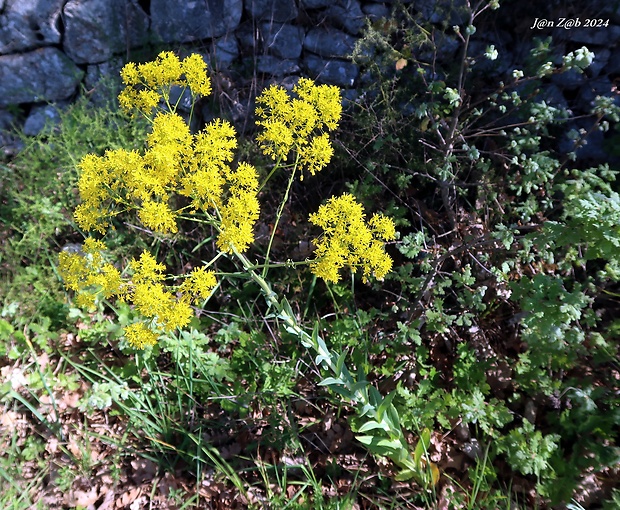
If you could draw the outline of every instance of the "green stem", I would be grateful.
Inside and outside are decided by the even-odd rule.
[[[276,217],[270,237],[265,258],[265,265],[261,274],[262,278],[266,277],[269,267],[269,257],[274,237],[285,206],[288,201],[291,187],[294,180],[299,159],[299,154],[297,154],[295,163],[292,170],[283,199],[279,206]]]
[[[258,190],[260,192],[270,179],[278,168],[280,168],[280,165],[283,158],[279,157],[274,166],[270,172],[264,180],[260,186]]]
[[[312,335],[303,330],[298,323],[285,298],[280,302],[277,295],[266,280],[254,270],[254,266],[247,257],[233,248],[233,253],[238,259],[249,276],[260,288],[269,307],[275,309],[278,313],[277,317],[283,321],[286,330],[299,338],[303,346],[317,353],[316,362],[320,367],[331,372],[334,376],[324,380],[322,384],[330,387],[356,407],[359,416],[376,423],[381,431],[367,429],[375,436],[372,443],[368,447],[371,451],[391,458],[398,466],[414,475],[420,472],[420,467],[412,456],[407,442],[399,422],[397,413],[389,398],[383,399],[378,392],[366,379],[365,375],[361,373],[359,382],[355,379],[344,363],[344,353],[340,355],[330,352],[324,340],[319,336],[316,327]],[[387,441],[389,446],[381,445]]]

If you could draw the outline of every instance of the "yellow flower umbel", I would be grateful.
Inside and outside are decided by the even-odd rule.
[[[158,335],[143,323],[139,322],[128,325],[124,329],[125,338],[130,345],[136,349],[141,350],[149,346],[153,346],[157,343]]]
[[[264,154],[278,160],[286,159],[292,150],[296,151],[300,167],[308,171],[313,175],[327,165],[334,153],[327,132],[336,129],[342,113],[340,91],[336,86],[316,85],[311,79],[301,78],[292,90],[296,97],[292,97],[281,87],[273,85],[266,89],[257,99],[256,114],[258,118],[256,123],[264,129],[256,138]]]
[[[60,253],[58,270],[65,283],[66,288],[77,292],[76,304],[88,308],[92,308],[97,298],[108,299],[115,296],[124,299],[126,292],[126,286],[121,278],[120,272],[112,265],[104,261],[103,252],[106,248],[104,243],[89,237],[85,241],[81,253],[68,253],[64,251]]]
[[[180,288],[181,292],[192,296],[192,302],[197,304],[202,300],[207,299],[217,284],[214,272],[206,270],[204,267],[200,267],[193,270]]]
[[[153,324],[161,328],[166,332],[187,326],[193,314],[190,305],[191,301],[197,302],[201,298],[206,299],[217,283],[214,273],[203,268],[195,269],[179,287],[176,294],[162,283],[165,278],[164,274],[165,266],[157,262],[151,254],[145,251],[138,260],[133,260],[130,265],[133,270],[132,288],[129,294],[136,309],[143,316],[151,319]],[[157,334],[143,324],[133,324],[125,328],[125,336],[128,342],[137,349],[141,349],[156,342]]]
[[[221,210],[221,230],[218,238],[217,245],[223,252],[232,253],[234,248],[240,252],[244,252],[254,240],[253,227],[258,219],[260,206],[257,198],[258,184],[257,174],[254,167],[245,163],[240,163],[235,171],[230,172],[228,179],[230,183],[228,200]]]
[[[189,88],[193,96],[208,96],[211,92],[211,83],[206,71],[206,64],[201,56],[197,54],[192,54],[181,61],[173,52],[161,52],[155,61],[142,64],[129,63],[125,65],[121,72],[121,78],[126,87],[119,95],[119,103],[122,109],[129,113],[135,108],[147,116],[154,110],[162,99],[169,107],[170,90],[173,85]]]
[[[325,204],[320,206],[318,212],[310,215],[310,222],[322,228],[325,234],[313,242],[316,246],[316,259],[310,264],[313,273],[327,281],[338,282],[340,278],[339,270],[348,265],[354,273],[359,267],[363,268],[363,279],[365,283],[371,274],[381,280],[392,268],[392,259],[384,251],[384,242],[395,238],[395,227],[391,219],[379,214],[375,214],[367,223],[363,208],[350,193],[337,197],[333,197]]]

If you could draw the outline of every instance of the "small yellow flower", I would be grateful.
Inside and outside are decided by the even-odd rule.
[[[89,237],[85,241],[82,248],[82,253],[72,253],[60,252],[58,270],[64,281],[65,287],[78,293],[76,302],[90,309],[95,303],[96,296],[107,299],[117,296],[123,300],[126,293],[126,286],[122,280],[120,273],[112,264],[104,262],[103,252],[106,248],[104,243]]]
[[[86,203],[84,203],[77,206],[74,212],[74,217],[79,227],[88,232],[94,230],[102,234],[106,234],[106,228],[109,224],[104,218],[105,213],[101,209],[93,207]]]
[[[313,138],[310,143],[299,150],[300,156],[300,161],[303,167],[309,171],[311,175],[315,176],[315,173],[321,170],[330,162],[333,155],[333,150],[327,134],[325,133]],[[303,174],[301,174],[300,180],[303,180]]]
[[[158,233],[174,233],[178,231],[176,220],[176,216],[166,203],[149,200],[145,200],[138,212],[138,216],[143,224],[147,227]]]
[[[157,262],[155,258],[147,251],[143,251],[139,260],[133,259],[130,264],[130,266],[134,272],[133,279],[134,283],[137,284],[149,282],[156,282],[163,281],[164,277],[163,273],[166,269],[164,265]]]
[[[128,113],[135,109],[147,115],[147,116],[151,114],[152,110],[158,106],[162,98],[161,94],[153,90],[148,89],[144,90],[136,90],[132,88],[125,88],[118,96],[120,107],[121,105],[122,110]]]
[[[147,86],[154,89],[165,86],[168,87],[179,82],[182,72],[180,59],[175,54],[169,51],[164,51],[159,54],[155,61],[145,63],[138,65],[138,71]]]
[[[93,154],[86,154],[77,166],[80,171],[80,178],[78,184],[78,191],[82,200],[97,203],[107,198],[106,186],[109,185],[109,174],[104,158],[98,156]]]
[[[305,78],[301,78],[298,82],[294,90],[302,100],[312,105],[318,113],[318,117],[325,128],[331,131],[337,129],[342,113],[342,107],[340,94],[340,90],[335,86],[323,85],[316,86],[312,80]]]
[[[222,168],[227,164],[233,161],[234,157],[234,151],[237,147],[237,142],[235,129],[228,121],[217,119],[208,124],[201,132],[196,135],[195,142],[194,153],[200,160],[201,165],[209,167],[213,165]]]
[[[185,196],[193,198],[192,206],[197,210],[221,206],[221,198],[225,181],[218,168],[210,168],[197,170],[183,178],[181,182],[182,186],[180,193]]]
[[[218,237],[217,245],[223,252],[232,253],[233,247],[243,253],[254,240],[254,226],[259,217],[260,205],[257,198],[258,180],[255,168],[247,163],[240,163],[235,171],[231,172],[229,176],[230,187],[229,192],[230,196],[220,211],[221,215],[221,231]]]
[[[298,97],[291,97],[283,88],[273,85],[264,90],[257,100],[256,114],[257,118],[256,125],[263,127],[257,138],[260,147],[264,154],[275,159],[285,159],[293,149],[300,155],[300,167],[307,170],[313,175],[322,169],[330,161],[333,151],[327,132],[336,129],[342,113],[342,109],[339,88],[325,85],[316,86],[312,80],[302,78],[293,89],[293,94]]]
[[[295,141],[294,132],[282,121],[272,120],[262,122],[264,131],[256,137],[261,149],[265,155],[270,156],[273,160],[286,158],[295,145]]]
[[[182,293],[192,295],[194,303],[199,304],[201,299],[203,300],[208,298],[217,284],[214,271],[208,271],[204,266],[193,270],[188,277],[183,283],[180,288]]]
[[[204,97],[210,95],[212,90],[210,80],[207,75],[207,67],[205,62],[201,55],[197,54],[191,54],[182,61],[181,67],[187,83],[193,95],[200,95]]]
[[[175,330],[177,328],[183,328],[188,325],[193,315],[193,312],[190,305],[188,296],[182,296],[179,300],[171,302],[170,306],[162,312],[159,319],[164,330],[168,332]]]
[[[327,281],[338,282],[340,278],[339,270],[348,265],[354,273],[359,266],[363,268],[362,278],[365,283],[371,274],[381,280],[392,268],[392,259],[384,251],[384,241],[395,238],[395,229],[392,220],[381,215],[374,215],[369,223],[365,223],[363,206],[351,195],[346,193],[339,197],[333,197],[325,204],[320,206],[318,212],[310,215],[310,222],[324,229],[324,236],[314,241],[316,248],[316,259],[310,264],[313,273]]]
[[[125,327],[124,330],[125,338],[130,345],[136,349],[142,350],[146,347],[154,345],[157,343],[158,335],[151,330],[143,323],[134,323]]]
[[[165,331],[171,331],[176,328],[186,326],[192,318],[192,310],[189,304],[190,300],[189,296],[183,295],[178,299],[167,287],[163,285],[165,266],[157,262],[151,254],[144,251],[138,261],[132,259],[131,266],[134,272],[133,277],[133,291],[130,296],[133,304],[138,312],[143,316],[154,319]]]
[[[130,62],[124,66],[120,73],[122,81],[125,85],[136,85],[140,83],[140,75],[137,68],[136,63]]]
[[[119,104],[124,111],[129,112],[135,109],[150,117],[153,109],[159,105],[161,100],[166,103],[169,99],[171,87],[175,85],[183,87],[189,87],[192,94],[205,96],[211,94],[211,83],[206,71],[206,64],[201,55],[193,54],[181,61],[173,52],[161,52],[155,60],[141,64],[129,63],[125,65],[121,72],[121,77],[126,87],[119,95]]]
[[[158,145],[171,145],[180,148],[185,148],[190,144],[192,139],[189,127],[183,118],[179,114],[168,112],[164,112],[156,115],[153,121],[153,125],[151,133],[147,137],[147,144],[151,147]]]

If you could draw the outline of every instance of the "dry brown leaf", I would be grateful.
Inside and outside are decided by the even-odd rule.
[[[96,486],[86,490],[78,490],[70,491],[68,504],[72,507],[83,507],[85,508],[95,504],[99,496]]]
[[[120,509],[124,509],[129,507],[133,502],[137,501],[143,490],[139,487],[134,487],[123,493],[120,498],[117,499],[116,504],[116,508]]]
[[[403,58],[400,58],[395,64],[395,69],[398,71],[402,70],[407,64],[407,60]]]

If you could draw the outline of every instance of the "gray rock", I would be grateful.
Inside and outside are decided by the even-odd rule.
[[[583,44],[588,46],[593,45],[607,46],[613,41],[618,41],[620,38],[620,26],[614,25],[607,27],[588,27],[572,28],[569,30],[562,28],[555,28],[553,32],[553,38],[562,41],[570,40],[571,42]]]
[[[332,5],[326,10],[327,19],[329,20],[337,26],[341,27],[349,33],[355,35],[359,34],[365,25],[366,16],[365,15],[358,0],[343,0],[340,2]]]
[[[49,47],[22,54],[0,56],[0,106],[5,106],[11,104],[34,102],[51,102],[65,99],[72,95],[81,81],[84,74],[69,58],[57,49]]]
[[[58,44],[62,38],[58,28],[59,20],[64,0],[6,0],[0,11],[0,54],[5,54],[21,52],[45,45]]]
[[[391,13],[390,8],[386,5],[382,3],[373,3],[363,6],[362,9],[363,13],[372,21],[378,20],[382,18],[387,19],[389,18]]]
[[[304,49],[321,56],[326,57],[347,57],[352,54],[356,40],[355,38],[339,30],[323,28],[314,28],[307,33],[303,44]]]
[[[524,418],[529,422],[534,425],[536,421],[536,417],[538,409],[536,405],[532,399],[528,399],[525,406],[524,413]]]
[[[239,45],[237,39],[232,35],[227,35],[215,40],[212,45],[209,54],[211,65],[215,70],[227,68],[239,57]]]
[[[135,1],[129,0],[69,0],[63,9],[65,28],[63,43],[65,53],[76,63],[100,63],[109,59],[116,53],[125,52],[129,48],[143,45],[147,41],[148,17]]]
[[[472,437],[471,441],[464,443],[462,447],[462,451],[470,458],[473,460],[477,460],[481,459],[483,455],[483,451],[481,446],[477,439],[473,438]]]
[[[589,134],[584,142],[577,148],[576,153],[578,159],[587,160],[592,163],[601,163],[610,162],[611,156],[605,145],[604,133],[599,130],[594,130]],[[583,119],[579,119],[566,127],[566,133],[573,129],[587,133],[592,125],[592,121],[588,121]],[[559,149],[562,153],[566,153],[574,151],[575,147],[574,141],[569,139],[565,133],[560,140]]]
[[[602,131],[597,129],[588,135],[585,145],[582,145],[577,151],[577,158],[591,161],[599,163],[609,163],[611,156],[605,145],[605,139]]]
[[[568,103],[561,90],[556,84],[550,83],[541,89],[541,90],[537,97],[537,100],[544,100],[547,104],[556,108],[563,109],[568,108]]]
[[[472,64],[476,71],[491,76],[501,76],[505,74],[509,71],[512,56],[504,54],[508,51],[489,41],[475,40],[471,40],[468,49],[468,55],[475,59],[475,63]],[[494,60],[491,60],[485,56],[487,48],[493,44],[498,53],[498,57]]]
[[[470,11],[467,5],[467,0],[414,0],[413,5],[420,13],[423,19],[435,24],[443,24],[447,26],[460,25],[464,25],[468,23],[470,18]]]
[[[11,129],[15,124],[17,120],[15,114],[9,111],[4,109],[0,109],[0,132],[7,131]]]
[[[285,60],[269,55],[262,56],[259,56],[257,60],[257,72],[268,74],[272,76],[277,77],[299,73],[300,69],[298,62],[294,60]]]
[[[609,19],[611,24],[620,25],[620,5],[615,4],[610,2],[600,7],[600,11],[596,12],[596,19]]]
[[[242,54],[246,57],[250,55],[255,54],[258,48],[257,40],[259,36],[256,26],[251,22],[246,21],[240,25],[238,29],[235,31],[235,35],[240,45]]]
[[[170,92],[169,100],[171,104],[176,104],[180,115],[183,112],[188,113],[191,111],[193,103],[192,98],[191,91],[187,88],[180,87],[175,85],[171,87]]]
[[[431,49],[423,51],[420,55],[421,60],[431,62],[437,59],[445,61],[448,60],[453,59],[461,44],[458,39],[454,36],[444,34],[441,30],[435,30],[432,35],[434,43],[431,45]],[[474,53],[470,50],[468,55],[474,55]],[[480,49],[484,51],[484,47]]]
[[[165,42],[186,42],[222,36],[234,30],[238,27],[241,17],[243,4],[242,0],[229,0],[225,1],[217,0],[151,0],[151,28],[154,36]]]
[[[562,89],[569,90],[573,90],[583,85],[586,81],[586,75],[582,72],[575,69],[571,69],[567,71],[557,74],[551,75],[551,82],[557,85]]]
[[[309,75],[313,78],[322,83],[334,85],[341,87],[352,87],[359,73],[358,67],[354,64],[350,62],[333,59],[330,61],[314,55],[307,55],[303,61]]]
[[[120,83],[120,72],[124,65],[124,61],[119,57],[115,57],[103,63],[87,65],[86,72],[84,79],[84,86],[89,94],[92,90],[100,85],[101,80],[112,80]]]
[[[620,45],[612,51],[607,64],[605,68],[605,72],[610,75],[620,75]]]
[[[246,10],[251,17],[257,20],[262,20],[276,22],[285,22],[290,21],[296,18],[298,14],[298,9],[294,0],[246,0]]]
[[[115,57],[106,62],[99,64],[92,64],[87,66],[83,84],[90,101],[95,105],[100,106],[108,105],[115,102],[117,96],[121,89],[120,72],[124,64],[123,58]]]
[[[53,105],[37,105],[32,108],[24,124],[23,129],[24,134],[31,136],[35,136],[42,132],[45,129],[51,128],[59,123],[60,121],[59,105]]]
[[[579,101],[578,104],[584,111],[588,112],[592,109],[596,96],[602,96],[615,97],[615,102],[618,106],[620,102],[620,96],[612,93],[613,84],[608,77],[600,77],[598,78],[587,81],[580,89],[577,97]]]
[[[305,9],[318,9],[328,7],[333,4],[334,0],[300,0],[300,6]]]
[[[302,27],[287,24],[273,23],[263,23],[261,26],[261,33],[263,37],[263,46],[271,55],[285,59],[296,59],[301,55],[304,36],[304,31]]]
[[[605,67],[609,61],[611,55],[611,51],[606,48],[597,48],[594,50],[595,56],[591,65],[587,68],[591,74],[594,78],[598,77]]]
[[[16,134],[15,127],[17,123],[16,115],[8,110],[0,109],[0,159],[3,157],[11,157],[18,153],[23,147],[23,142]],[[0,179],[0,191],[2,191],[2,179]]]

